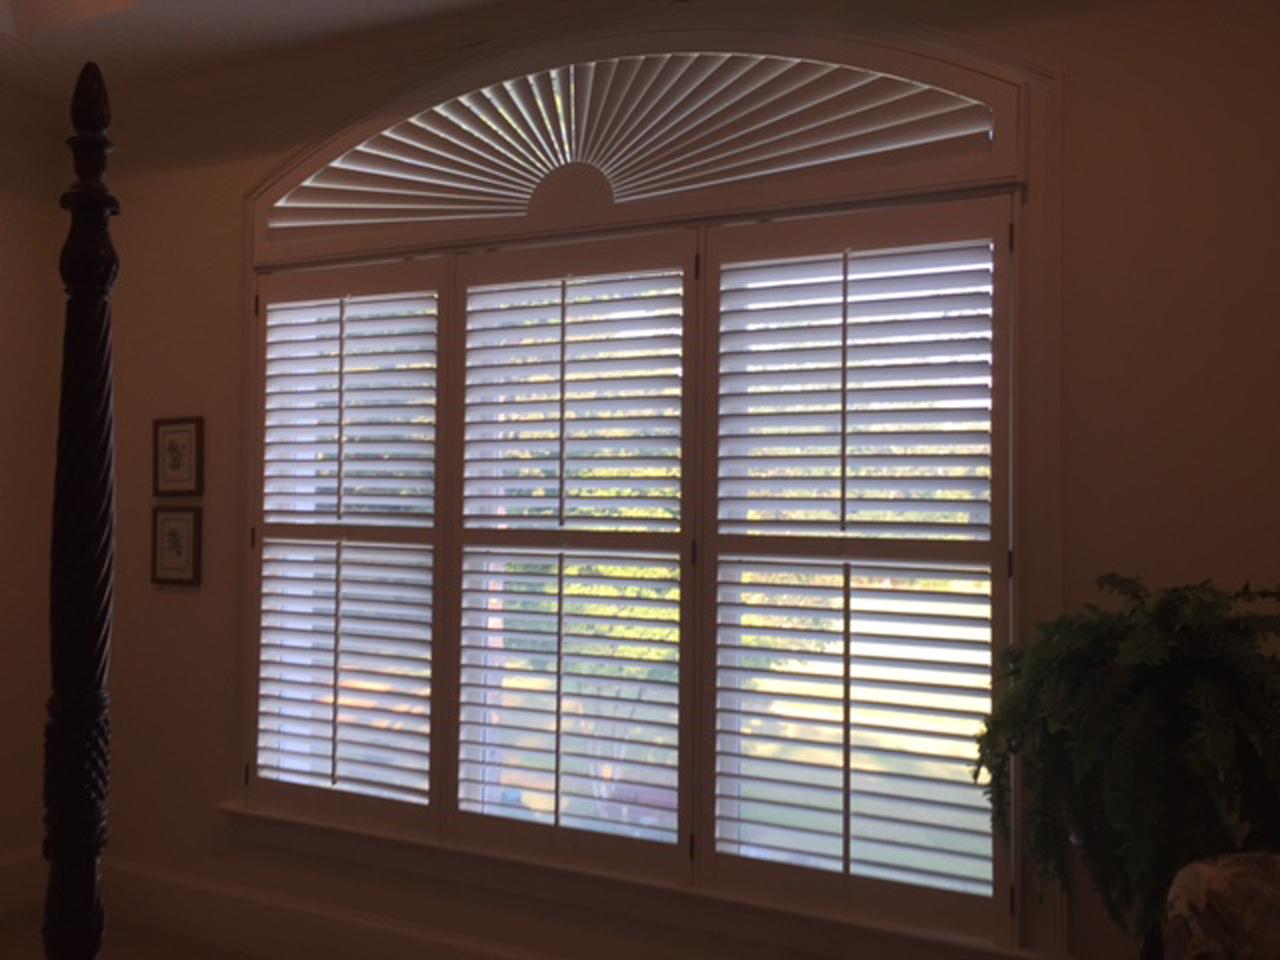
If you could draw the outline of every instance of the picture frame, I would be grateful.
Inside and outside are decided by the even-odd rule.
[[[151,580],[153,584],[199,585],[201,581],[202,531],[202,509],[198,507],[169,507],[159,506],[153,508],[151,566]]]
[[[156,419],[153,423],[153,492],[155,496],[201,496],[204,491],[204,417],[183,417],[179,418]]]

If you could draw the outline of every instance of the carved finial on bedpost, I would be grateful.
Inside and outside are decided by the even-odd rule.
[[[71,117],[76,133],[66,141],[72,150],[76,180],[61,199],[61,205],[72,212],[72,227],[62,254],[61,275],[69,295],[83,294],[110,297],[119,264],[108,233],[107,218],[120,212],[118,202],[103,182],[108,156],[114,146],[105,134],[110,122],[110,104],[104,81],[98,66],[90,61],[81,71],[72,100]]]
[[[83,67],[77,81],[71,105],[71,118],[73,126],[77,133],[85,134],[102,133],[109,127],[111,121],[109,98],[101,71],[96,63],[87,62]]]
[[[111,347],[111,297],[118,271],[118,260],[108,232],[109,220],[120,209],[102,179],[111,145],[105,134],[111,114],[101,72],[91,62],[82,70],[70,110],[76,132],[69,140],[77,178],[60,202],[73,218],[59,264],[67,294],[57,449],[50,584],[50,649],[53,692],[49,702],[45,749],[45,856],[50,866],[42,936],[48,960],[95,960],[100,956],[104,926],[99,860],[105,844],[109,770],[109,703],[106,688],[111,636],[114,587],[114,446]]]

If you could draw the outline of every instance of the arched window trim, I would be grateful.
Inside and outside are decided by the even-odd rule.
[[[640,229],[692,220],[703,222],[803,208],[813,210],[909,196],[1012,186],[1027,180],[1023,122],[1026,77],[1022,72],[950,53],[917,53],[896,45],[825,38],[707,30],[579,40],[536,50],[505,51],[479,58],[469,51],[467,63],[447,66],[436,79],[391,102],[365,120],[301,150],[250,193],[253,265],[260,270],[405,253],[418,253],[612,230]],[[851,175],[845,164],[826,164],[700,191],[629,203],[616,203],[591,218],[559,216],[553,204],[543,205],[534,215],[295,230],[274,229],[269,225],[277,202],[346,152],[402,120],[495,83],[572,64],[636,55],[725,52],[821,62],[918,82],[986,105],[992,110],[992,141],[989,153],[914,159],[908,163],[870,161]]]

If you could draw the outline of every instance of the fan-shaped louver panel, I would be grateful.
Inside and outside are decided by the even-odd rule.
[[[989,242],[727,265],[721,275],[719,518],[723,532],[757,534],[815,534],[903,538],[986,540],[990,535],[992,389],[992,254]]]
[[[258,773],[266,778],[422,803],[428,798],[431,665],[431,555],[429,549],[328,541],[266,540],[263,551],[258,757]]]
[[[334,226],[524,215],[535,190],[547,174],[573,161],[591,164],[609,179],[616,202],[636,201],[801,170],[876,154],[901,152],[975,136],[990,139],[993,113],[988,106],[938,88],[871,71],[782,57],[719,53],[690,53],[636,57],[581,63],[496,84],[443,103],[395,125],[338,158],[279,200],[269,220],[272,227]]]
[[[992,845],[989,804],[972,776],[976,734],[990,705],[991,661],[990,575],[986,568],[922,563],[861,565],[813,560],[725,558],[718,569],[716,849],[724,853],[984,895],[992,893]]]
[[[671,843],[677,839],[679,616],[679,565],[675,557],[617,552],[561,552],[469,549],[464,559],[459,804],[466,811]]]
[[[433,515],[436,381],[436,295],[426,293],[392,297],[362,298],[270,306],[267,313],[264,518],[272,522],[299,523],[425,524]]]
[[[534,284],[474,287],[468,292],[465,516],[469,527],[667,531],[680,527],[680,492],[683,287],[680,272],[652,272],[557,280]]]

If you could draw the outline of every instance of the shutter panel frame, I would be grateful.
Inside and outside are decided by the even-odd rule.
[[[679,270],[564,276],[537,284],[471,285],[467,286],[467,380],[463,521],[469,529],[597,529],[616,532],[678,531],[681,515],[684,277]],[[626,480],[625,493],[604,497],[605,490]]]
[[[990,536],[992,299],[994,259],[987,241],[850,252],[811,258],[721,264],[720,384],[729,397],[719,416],[721,478],[717,511],[723,532],[766,536],[795,533],[848,537],[987,540]],[[977,467],[930,472],[926,481],[912,465],[901,478],[861,463],[869,455],[880,461],[900,456],[979,460]],[[821,301],[840,326],[824,318],[815,327],[808,304]],[[796,392],[790,382],[799,375],[819,389]]]
[[[719,477],[733,476],[714,464],[719,459],[714,450],[704,480],[699,538],[708,545],[698,574],[703,599],[714,592],[716,557],[742,554],[764,563],[778,557],[799,556],[818,561],[871,563],[927,561],[947,564],[987,564],[993,572],[991,630],[997,649],[1009,635],[1010,591],[1005,573],[1009,540],[1008,403],[1009,316],[1015,281],[1010,268],[1011,204],[1006,197],[993,197],[798,219],[791,222],[730,226],[709,231],[708,270],[703,283],[703,300],[716,303],[720,295],[719,264],[825,254],[990,239],[996,280],[992,322],[991,537],[989,541],[933,541],[815,538],[810,531],[767,537],[722,532],[714,515]],[[903,878],[873,879],[745,858],[715,850],[715,813],[704,808],[698,817],[698,854],[705,880],[728,895],[756,899],[764,888],[775,892],[769,902],[829,916],[846,916],[855,901],[860,915],[909,924],[917,923],[922,910],[938,920],[936,928],[988,937],[1004,922],[1002,896],[1011,886],[1011,854],[997,838],[993,859],[993,897],[984,898],[901,883]],[[702,716],[716,716],[716,667],[703,669],[698,684]],[[714,793],[715,744],[705,736],[699,750],[702,795]],[[822,395],[821,380],[813,376],[798,377],[789,399],[802,402]],[[975,466],[973,460],[921,457],[907,464],[926,471]],[[864,390],[893,399],[913,399],[885,377],[871,377]],[[722,403],[722,378],[714,369],[702,386],[703,404]],[[718,358],[720,331],[716,322],[702,337],[705,352]],[[838,449],[808,459],[818,468],[839,464]],[[745,415],[751,409],[748,394],[728,395],[729,404],[739,404],[733,413]],[[892,457],[868,454],[867,465],[881,471],[894,465]],[[965,390],[936,391],[941,400],[965,401]],[[714,618],[706,609],[700,611],[703,635],[714,629]]]
[[[262,639],[260,643],[256,771],[258,778],[426,805],[430,799],[433,567],[430,547],[342,540],[266,538],[263,542]]]
[[[434,509],[436,445],[438,293],[424,292],[268,304],[264,321],[266,342],[264,459],[267,466],[262,507],[265,522],[353,525],[431,526]]]
[[[349,691],[338,699],[342,718],[335,732],[329,719],[334,782],[316,790],[277,780],[258,765],[258,709],[255,697],[244,706],[249,717],[246,780],[250,797],[318,817],[343,817],[343,811],[363,809],[406,836],[435,836],[439,819],[437,780],[441,771],[433,750],[435,660],[430,637],[439,586],[432,569],[439,562],[438,534],[433,522],[395,527],[363,515],[336,522],[294,523],[270,519],[263,510],[263,481],[260,474],[253,482],[255,566],[261,566],[268,544],[295,543],[314,549],[341,541],[346,551],[372,550],[395,556],[430,557],[408,606],[388,568],[375,565],[367,577],[353,576],[348,561],[343,619],[327,628],[341,653],[328,682]],[[261,344],[268,338],[268,313],[282,304],[345,300],[356,305],[348,371],[358,382],[369,368],[396,362],[424,348],[438,355],[440,345],[421,341],[419,332],[393,329],[363,312],[368,305],[426,293],[434,301],[429,336],[439,336],[440,298],[446,291],[446,261],[440,258],[387,264],[275,273],[258,277],[257,324]],[[388,385],[382,373],[375,380],[377,402],[345,404],[347,429],[364,443],[374,459],[350,458],[355,476],[377,496],[379,489],[399,489],[402,480],[361,472],[362,463],[383,465],[407,474],[438,459],[438,437],[426,457],[382,436],[396,419],[416,415],[424,403],[434,409],[439,403],[439,382]],[[256,413],[259,425],[269,422],[261,393]],[[258,660],[267,661],[269,642],[258,643]],[[402,712],[412,703],[420,704],[418,720]],[[265,599],[256,570],[252,596]],[[274,418],[277,426],[294,414],[287,409]],[[419,475],[434,485],[433,471]],[[354,595],[350,592],[360,579],[366,581]],[[362,494],[348,486],[350,497]]]
[[[679,278],[674,289],[685,309],[673,314],[674,298],[665,301],[670,320],[639,318],[644,325],[619,338],[610,328],[618,325],[601,316],[576,316],[568,325],[583,334],[568,365],[593,348],[627,347],[629,339],[646,349],[671,345],[678,336],[684,369],[681,418],[671,439],[638,440],[632,455],[601,470],[606,482],[629,475],[638,481],[636,499],[643,499],[644,472],[671,463],[674,452],[682,468],[681,499],[688,511],[688,486],[699,459],[689,415],[689,372],[699,361],[701,346],[689,331],[695,286],[696,231],[681,232],[494,251],[458,257],[457,286],[459,293],[500,283],[527,287],[550,278],[567,278],[589,286],[594,278],[660,273]],[[644,804],[638,793],[669,787],[672,769],[680,786],[673,817],[666,820],[667,837],[660,842],[512,820],[459,809],[446,812],[446,829],[458,842],[477,848],[615,873],[612,863],[626,864],[625,873],[666,884],[687,882],[692,870],[687,848],[691,810],[687,789],[693,745],[686,728],[667,763],[653,769],[631,762],[637,810]],[[538,553],[647,553],[676,558],[681,597],[689,592],[693,528],[686,520],[682,529],[618,530],[615,524],[582,523],[561,528],[500,529],[464,527],[459,518],[454,527],[461,562],[462,551],[530,551]],[[568,422],[594,429],[616,412],[643,416],[654,401],[638,396],[630,398],[573,398],[575,418]],[[495,454],[503,441],[471,439],[466,472],[473,477],[495,467],[474,453]],[[653,731],[654,711],[670,710],[671,705],[639,703],[629,728],[633,732]],[[588,672],[601,663],[596,650],[582,649],[566,659],[566,666]],[[585,458],[609,451],[609,438],[573,437]],[[495,404],[501,393],[473,383],[468,386],[468,405]],[[581,794],[591,780],[581,770],[563,770],[569,796]],[[502,336],[491,325],[467,331],[483,345],[494,345]],[[588,714],[608,702],[586,690],[574,695]],[[687,639],[692,611],[686,602],[677,613],[680,635]],[[692,663],[682,652],[675,677],[687,689]],[[666,324],[665,340],[654,340],[655,324]],[[627,377],[629,360],[608,372]],[[590,373],[601,366],[588,360],[582,367]],[[512,721],[530,720],[528,715],[511,714]],[[547,451],[551,462],[558,461],[558,451]],[[612,282],[622,287],[633,282],[615,278]],[[678,840],[666,843],[673,829]]]

